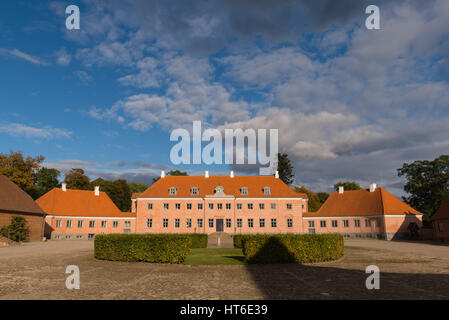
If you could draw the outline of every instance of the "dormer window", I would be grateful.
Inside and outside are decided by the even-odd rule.
[[[169,195],[176,195],[177,193],[177,189],[174,187],[170,187],[169,190]]]
[[[266,195],[271,195],[271,188],[269,187],[264,187],[263,190],[263,194]]]
[[[198,195],[199,193],[199,188],[195,187],[193,187],[190,189],[191,195]]]
[[[240,190],[240,194],[243,195],[248,195],[248,188],[246,187],[242,187]]]

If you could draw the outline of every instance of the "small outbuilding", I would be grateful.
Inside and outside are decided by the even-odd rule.
[[[433,230],[434,240],[440,242],[449,242],[449,200],[445,201],[432,217]]]
[[[10,225],[13,216],[19,216],[25,218],[28,227],[30,231],[28,241],[39,241],[43,238],[44,230],[44,223],[45,213],[29,195],[6,177],[6,176],[0,174],[0,227]]]

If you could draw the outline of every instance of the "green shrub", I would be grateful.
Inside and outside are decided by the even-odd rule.
[[[343,236],[338,234],[307,234],[271,235],[266,234],[262,235],[245,235],[242,240],[243,246],[243,252],[245,259],[248,263],[309,263],[333,260],[338,259],[343,256],[344,248]]]
[[[192,233],[194,234],[182,234],[180,235],[187,236],[191,239],[191,249],[196,248],[207,248],[208,240],[208,235],[206,234]]]
[[[189,253],[191,244],[191,238],[185,235],[165,234],[110,234],[108,235],[96,235],[94,245],[94,254],[96,259],[132,262],[172,263],[182,263]]]
[[[243,248],[243,240],[244,240],[246,236],[252,236],[248,234],[236,234],[232,236],[233,238],[233,243],[235,248]]]
[[[29,238],[29,229],[26,223],[26,219],[24,217],[16,216],[12,216],[11,220],[11,224],[8,226],[4,226],[0,228],[0,235],[7,238],[11,239],[12,241],[19,242],[24,241],[22,242],[27,242]]]

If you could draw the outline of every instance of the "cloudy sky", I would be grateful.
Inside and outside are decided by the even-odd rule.
[[[141,0],[87,1],[1,1],[0,7],[0,151],[21,150],[27,155],[45,155],[47,166],[64,170],[82,166],[91,177],[120,178],[147,183],[162,170],[179,169],[195,174],[207,169],[218,175],[231,169],[227,166],[173,165],[170,161],[170,132],[176,128],[191,128],[193,120],[200,120],[208,128],[279,128],[279,150],[289,154],[295,169],[295,184],[308,186],[316,191],[327,191],[338,180],[356,180],[365,188],[369,182],[374,182],[401,196],[403,183],[395,171],[405,162],[434,158],[449,151],[449,0],[366,1],[362,0],[266,1],[229,0],[225,1],[147,1]],[[381,30],[367,30],[365,8],[370,4],[379,5],[381,13]],[[81,12],[81,30],[67,30],[65,8],[71,4],[79,5]],[[233,166],[239,175],[255,174],[254,170],[245,166]]]

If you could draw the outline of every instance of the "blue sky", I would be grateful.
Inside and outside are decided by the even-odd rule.
[[[251,1],[199,1],[179,2],[127,0],[119,1],[86,1],[67,2],[61,1],[2,1],[0,7],[0,151],[21,150],[27,155],[44,155],[47,166],[65,170],[81,166],[91,177],[124,178],[130,181],[148,182],[162,170],[179,169],[195,174],[207,169],[219,175],[233,168],[237,174],[256,174],[254,168],[246,166],[174,166],[170,161],[170,132],[175,128],[191,128],[193,120],[201,120],[206,128],[279,128],[279,149],[289,154],[295,168],[296,184],[305,185],[316,191],[328,191],[337,180],[355,180],[364,185],[374,182],[400,195],[403,183],[395,172],[403,163],[421,159],[431,159],[448,152],[449,144],[449,77],[449,2],[441,0],[423,2],[412,0],[377,2],[381,10],[381,30],[367,30],[364,26],[366,1],[274,1],[262,0],[255,8]],[[65,7],[71,4],[79,5],[81,12],[81,30],[65,29]]]

